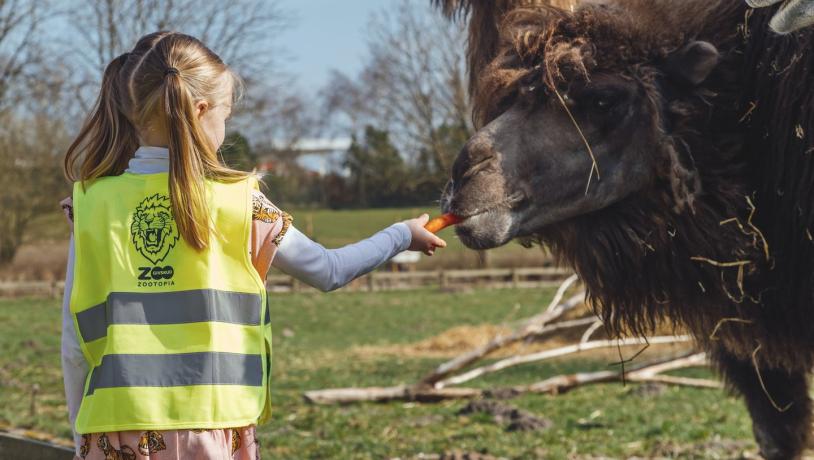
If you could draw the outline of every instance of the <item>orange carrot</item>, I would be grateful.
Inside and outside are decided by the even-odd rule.
[[[446,213],[441,216],[432,219],[425,225],[425,229],[433,233],[437,233],[447,227],[453,225],[457,224],[463,221],[464,219],[455,215],[450,213]]]

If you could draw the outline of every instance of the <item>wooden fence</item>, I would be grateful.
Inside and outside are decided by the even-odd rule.
[[[38,297],[51,297],[56,298],[61,296],[63,292],[65,283],[64,281],[0,281],[0,298],[7,297],[35,296]]]
[[[535,288],[556,286],[572,272],[553,267],[533,268],[484,269],[470,270],[447,270],[392,272],[379,271],[363,276],[344,287],[342,291],[379,291],[406,290],[420,288],[436,288],[447,290],[470,288]],[[61,296],[65,285],[64,281],[0,281],[0,297],[10,297],[33,296],[57,298]],[[266,283],[267,289],[273,292],[293,292],[314,291],[311,287],[289,276],[276,274],[267,276]]]
[[[413,289],[420,288],[458,289],[479,287],[484,288],[535,288],[557,286],[572,273],[568,270],[552,267],[530,268],[419,271],[391,272],[377,271],[359,278],[343,288],[344,291],[365,291],[369,292]],[[297,280],[284,275],[269,275],[266,281],[267,288],[273,292],[295,292],[313,290],[308,286]]]

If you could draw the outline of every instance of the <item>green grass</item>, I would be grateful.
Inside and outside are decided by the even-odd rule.
[[[272,378],[274,414],[272,422],[258,430],[265,459],[351,459],[410,458],[421,453],[441,453],[454,450],[477,451],[514,459],[543,458],[551,459],[669,455],[664,452],[684,452],[681,458],[706,458],[712,454],[698,446],[712,439],[743,441],[753,451],[747,414],[739,401],[718,391],[670,387],[654,397],[640,392],[639,387],[614,384],[590,386],[559,396],[533,395],[521,397],[507,402],[554,421],[552,429],[535,433],[508,433],[488,417],[478,415],[466,417],[455,415],[466,403],[458,401],[431,405],[400,403],[351,405],[342,407],[310,406],[302,401],[302,391],[332,387],[386,385],[412,382],[443,360],[351,353],[355,345],[377,346],[410,343],[462,324],[497,323],[530,315],[547,303],[551,291],[513,290],[448,293],[427,290],[404,292],[271,295],[271,304],[275,335]],[[54,300],[0,300],[0,422],[69,437],[59,366],[59,307]],[[472,383],[484,387],[528,383],[559,373],[604,368],[609,364],[603,359],[585,357],[514,368]],[[35,414],[30,413],[31,388],[36,381],[40,387]],[[724,458],[735,456],[732,451],[713,451]],[[709,376],[706,370],[694,370],[692,375]]]

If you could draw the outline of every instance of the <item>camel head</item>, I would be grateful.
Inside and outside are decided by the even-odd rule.
[[[709,91],[722,58],[717,45],[726,40],[705,28],[720,12],[698,0],[684,2],[629,0],[587,4],[572,12],[545,6],[508,10],[495,24],[499,37],[488,60],[470,48],[470,62],[488,62],[470,70],[475,73],[471,87],[476,125],[480,127],[462,149],[453,166],[451,178],[442,197],[442,209],[468,219],[457,227],[457,233],[466,246],[483,249],[500,246],[517,237],[536,237],[566,221],[620,205],[630,197],[643,194],[665,196],[665,205],[675,213],[690,212],[702,187],[691,151],[682,135],[702,128],[705,94]],[[478,45],[478,39],[470,33],[470,47]]]

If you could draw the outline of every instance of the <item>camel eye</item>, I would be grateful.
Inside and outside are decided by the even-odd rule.
[[[600,111],[605,111],[609,110],[615,106],[617,101],[610,97],[599,96],[593,100],[593,107]]]
[[[520,95],[523,97],[527,97],[532,96],[537,92],[538,88],[536,85],[525,85],[520,88]]]
[[[629,100],[630,94],[625,87],[618,85],[612,85],[604,84],[600,85],[588,86],[580,91],[577,98],[580,105],[588,110],[598,114],[609,114]]]

